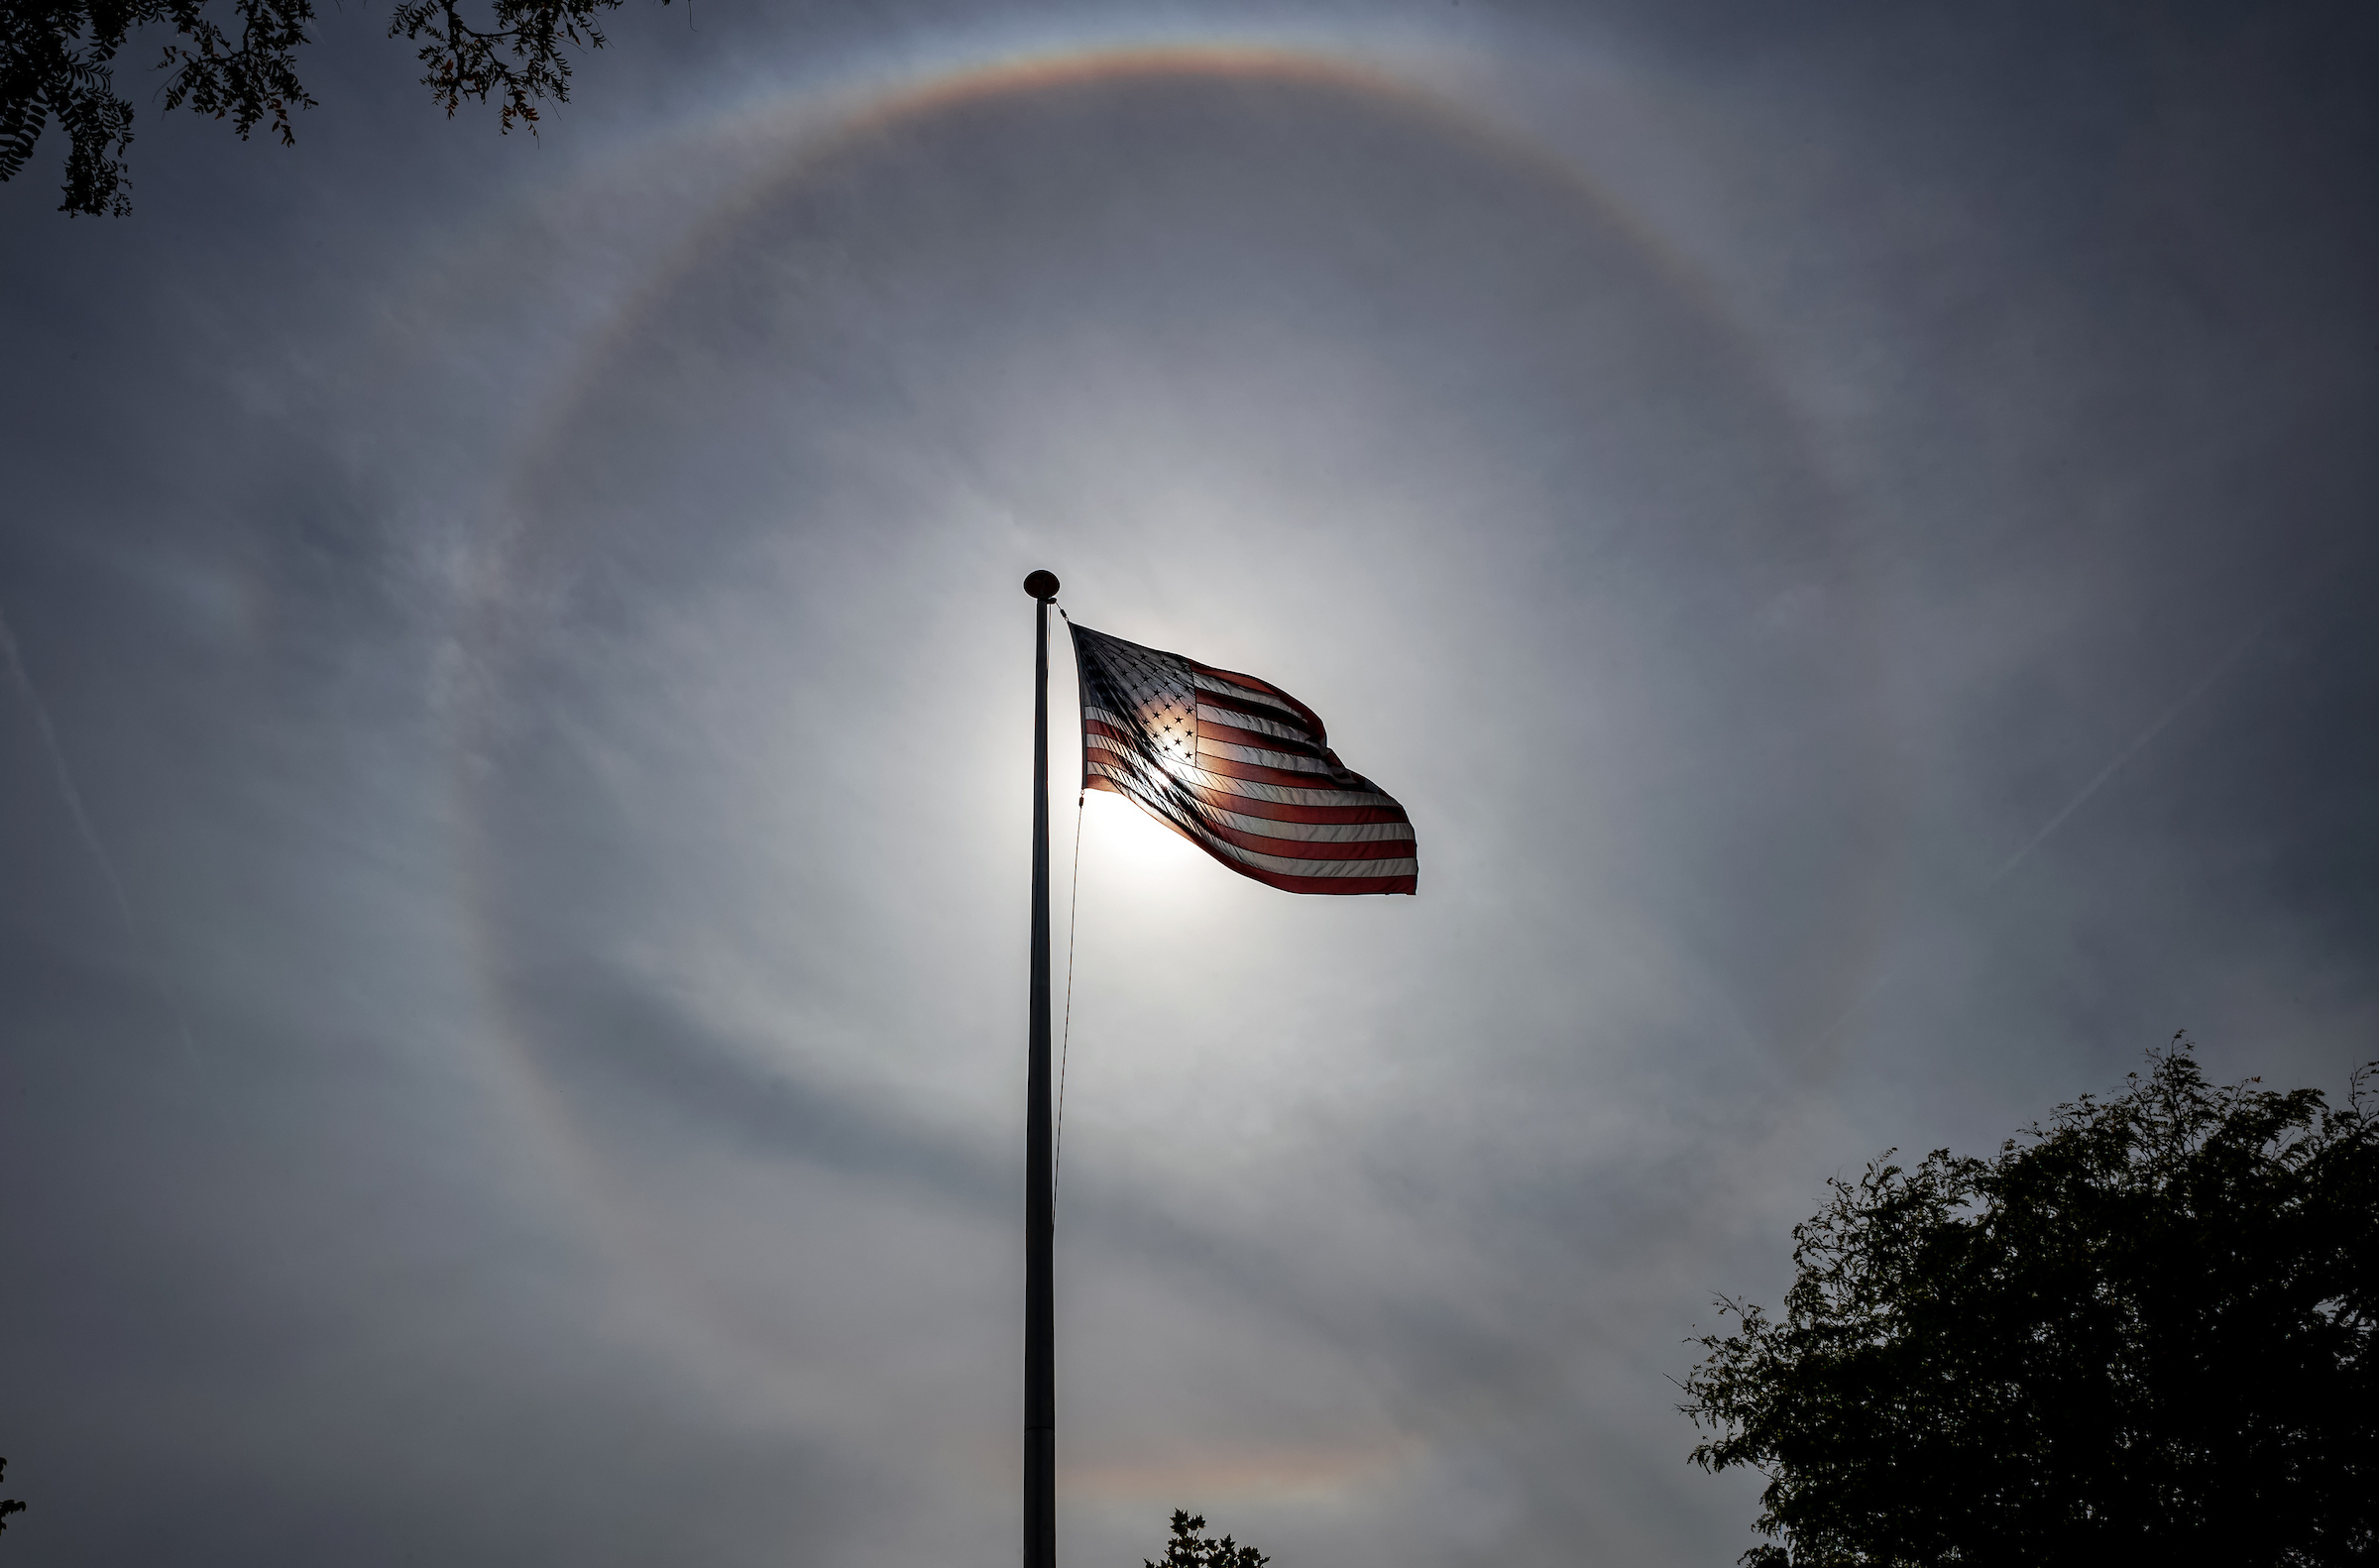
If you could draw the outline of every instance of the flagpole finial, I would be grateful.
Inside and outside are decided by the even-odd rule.
[[[1054,600],[1060,589],[1060,582],[1056,575],[1046,570],[1035,570],[1023,582],[1024,591],[1038,601]]]

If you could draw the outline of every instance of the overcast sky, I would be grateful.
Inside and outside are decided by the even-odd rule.
[[[1419,835],[1418,898],[1300,899],[1234,877],[1112,796],[1075,808],[1071,665],[1055,647],[1059,946],[1081,825],[1059,1225],[1061,1561],[1122,1568],[1186,1506],[1300,1568],[1727,1564],[1749,1543],[1756,1482],[1695,1472],[1675,1392],[1715,1293],[1781,1295],[1792,1222],[1884,1147],[1981,1152],[2188,1029],[2214,1074],[2338,1090],[2379,1034],[2378,28],[2361,8],[1455,3],[630,5],[536,140],[434,110],[378,6],[325,8],[294,151],[161,108],[132,49],[134,217],[62,217],[55,131],[0,210],[0,1432],[16,1564],[1005,1564],[1016,1554],[1032,611],[1018,580],[1047,566],[1081,624],[1275,681],[1320,712],[1343,758],[1406,802]]]

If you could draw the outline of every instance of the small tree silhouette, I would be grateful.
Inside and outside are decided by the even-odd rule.
[[[1177,1509],[1172,1515],[1171,1526],[1172,1538],[1162,1562],[1144,1561],[1144,1568],[1263,1568],[1271,1559],[1251,1545],[1238,1545],[1231,1536],[1200,1538],[1198,1532],[1206,1527],[1206,1518]]]
[[[9,1499],[0,1501],[0,1533],[4,1533],[7,1526],[6,1522],[9,1516],[26,1512],[27,1505],[21,1501]],[[0,1456],[0,1477],[4,1477],[7,1460]]]

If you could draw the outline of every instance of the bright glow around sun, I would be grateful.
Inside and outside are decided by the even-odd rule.
[[[1104,791],[1088,791],[1082,807],[1082,857],[1084,872],[1121,885],[1138,885],[1146,877],[1150,886],[1190,883],[1207,873],[1226,874],[1202,850],[1124,797]]]

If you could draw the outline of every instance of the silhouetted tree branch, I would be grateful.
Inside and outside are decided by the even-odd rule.
[[[54,121],[68,138],[61,211],[96,215],[129,213],[127,151],[132,140],[133,106],[115,90],[114,63],[135,30],[161,27],[170,35],[156,68],[168,73],[163,93],[167,109],[184,106],[229,122],[243,141],[262,123],[286,146],[295,142],[291,113],[317,104],[296,75],[295,56],[315,15],[311,0],[0,0],[0,182],[24,169],[47,127]],[[402,0],[394,9],[388,35],[414,43],[433,98],[453,117],[465,98],[498,103],[502,132],[522,121],[534,128],[542,100],[567,101],[572,68],[567,49],[605,47],[598,17],[620,0]]]
[[[1171,1537],[1166,1554],[1161,1561],[1144,1560],[1144,1568],[1263,1568],[1271,1559],[1252,1546],[1238,1544],[1229,1536],[1200,1538],[1198,1532],[1206,1527],[1206,1518],[1177,1509],[1171,1517]]]
[[[1769,1478],[1756,1528],[1772,1539],[1743,1559],[1764,1565],[2070,1564],[2167,1560],[2258,1565],[2369,1562],[2379,1545],[2379,1127],[2367,1104],[2371,1067],[2355,1073],[2345,1108],[2329,1108],[2320,1091],[2209,1085],[2179,1037],[2115,1097],[2068,1104],[1984,1161],[1935,1151],[1911,1171],[1880,1157],[1857,1180],[1834,1179],[1831,1204],[1794,1230],[1796,1275],[1781,1317],[1721,1297],[1738,1330],[1706,1336],[1681,1408],[1706,1435],[1691,1457],[1711,1472],[1748,1465]]]

